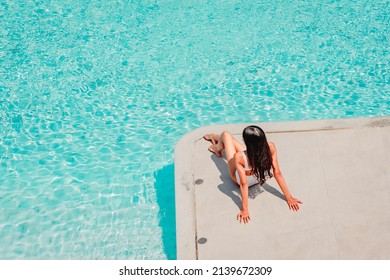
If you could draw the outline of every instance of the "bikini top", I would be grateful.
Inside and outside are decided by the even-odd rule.
[[[245,151],[242,151],[242,153],[245,165],[245,171],[252,171],[252,168],[249,167],[248,161]]]
[[[244,159],[245,167],[244,166],[245,171],[250,171],[251,173],[252,169],[252,168],[249,167],[247,155],[246,155],[245,151],[242,151],[243,159]],[[267,174],[265,174],[265,179],[264,181],[269,179],[273,176],[272,175],[270,176]],[[246,175],[247,177],[252,176],[256,177],[255,176],[254,174],[249,174],[251,175]]]

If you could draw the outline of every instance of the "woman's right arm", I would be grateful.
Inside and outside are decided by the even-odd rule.
[[[248,185],[245,172],[244,166],[240,163],[240,159],[238,154],[237,153],[234,157],[236,168],[237,171],[240,178],[240,189],[241,193],[242,205],[241,211],[237,214],[237,218],[240,222],[241,224],[243,221],[244,225],[250,221],[250,217],[248,207],[248,196],[249,198],[248,191]]]

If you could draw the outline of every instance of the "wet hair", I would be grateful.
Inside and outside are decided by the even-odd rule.
[[[272,177],[273,175],[271,172],[272,163],[272,159],[270,150],[265,133],[261,128],[257,126],[252,125],[245,128],[242,135],[244,141],[247,148],[247,153],[248,159],[252,167],[252,174],[255,175],[259,182],[264,183],[266,179]]]

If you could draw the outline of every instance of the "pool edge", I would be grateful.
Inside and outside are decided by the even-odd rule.
[[[328,130],[354,129],[368,127],[377,127],[390,126],[390,116],[383,116],[379,117],[368,117],[362,118],[340,119],[305,120],[297,121],[275,122],[263,122],[228,124],[217,124],[201,127],[194,130],[185,135],[177,142],[174,153],[175,169],[175,184],[176,228],[177,259],[182,260],[198,260],[197,241],[196,211],[195,198],[195,184],[193,175],[194,167],[193,156],[194,146],[199,140],[203,140],[203,135],[212,132],[221,132],[225,130],[237,135],[241,133],[243,128],[250,124],[260,125],[266,133],[281,133]]]

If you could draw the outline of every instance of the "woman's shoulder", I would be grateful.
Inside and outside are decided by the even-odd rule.
[[[272,142],[268,141],[268,143],[271,153],[274,153],[276,150],[275,144]]]
[[[269,141],[268,140],[268,144],[270,148],[275,148],[275,144],[273,142]]]
[[[236,159],[242,158],[243,154],[243,151],[238,151],[237,153],[236,151],[233,157]]]
[[[236,152],[233,157],[236,162],[239,163],[243,164],[243,151],[238,151],[240,152]]]

